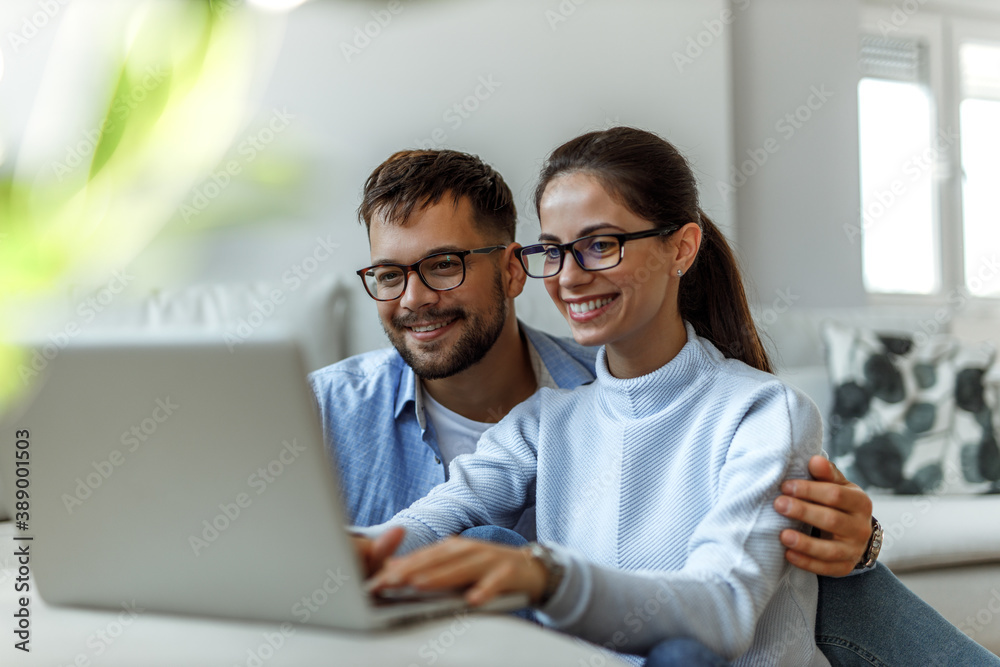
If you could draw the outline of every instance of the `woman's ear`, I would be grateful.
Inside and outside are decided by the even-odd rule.
[[[702,239],[702,229],[697,223],[691,222],[684,225],[669,237],[676,249],[674,270],[680,270],[685,274],[694,262],[700,247]]]
[[[527,276],[516,254],[521,245],[517,243],[510,243],[504,252],[503,265],[505,291],[508,298],[512,299],[518,296],[523,290]]]

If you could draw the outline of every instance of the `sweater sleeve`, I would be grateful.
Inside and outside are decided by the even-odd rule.
[[[397,553],[403,554],[474,526],[489,525],[513,528],[525,509],[534,504],[537,460],[538,415],[541,390],[515,408],[501,422],[481,435],[475,453],[457,456],[449,466],[449,480],[434,488],[429,494],[398,513],[389,522],[363,530],[363,534],[375,536],[394,526],[402,526],[407,533]]]
[[[660,641],[673,637],[691,637],[728,659],[734,659],[750,649],[759,619],[778,587],[809,573],[791,571],[778,536],[781,530],[801,525],[777,514],[772,505],[782,481],[790,477],[806,478],[808,457],[821,451],[821,419],[815,404],[791,388],[773,388],[757,398],[737,426],[720,472],[715,505],[703,518],[690,538],[686,563],[680,570],[665,572],[619,570],[590,563],[564,548],[552,547],[567,567],[563,582],[542,611],[542,622],[589,640],[632,653],[644,653]],[[805,599],[794,619],[768,619],[769,624],[796,623],[812,627],[816,604],[813,596],[811,612]]]

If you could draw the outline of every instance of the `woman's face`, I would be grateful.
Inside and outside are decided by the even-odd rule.
[[[561,272],[545,281],[545,286],[551,298],[567,320],[575,340],[584,345],[654,342],[677,311],[677,279],[671,280],[672,267],[677,263],[677,250],[669,237],[654,237],[627,241],[621,263],[612,268],[599,271],[584,271],[567,251]],[[613,199],[591,175],[578,172],[557,177],[546,186],[539,208],[542,242],[566,243],[585,236],[605,233],[628,233],[653,229],[656,225],[639,217]]]

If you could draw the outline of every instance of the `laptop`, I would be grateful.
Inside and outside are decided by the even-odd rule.
[[[363,573],[346,530],[338,476],[324,446],[315,403],[296,344],[286,340],[249,340],[231,350],[219,339],[125,340],[70,345],[54,358],[26,411],[7,415],[1,434],[30,430],[31,508],[27,535],[33,535],[31,564],[40,596],[49,603],[119,609],[124,602],[154,611],[305,624],[352,630],[370,630],[467,608],[460,594],[375,599],[366,591]],[[510,594],[478,609],[484,611],[506,611],[526,606],[526,596]]]

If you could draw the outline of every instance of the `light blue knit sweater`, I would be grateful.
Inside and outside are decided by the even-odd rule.
[[[397,524],[406,527],[405,552],[476,525],[513,526],[524,506],[536,502],[538,541],[550,546],[567,568],[563,582],[541,613],[544,623],[621,652],[642,654],[667,637],[692,637],[739,665],[828,665],[814,643],[817,577],[786,563],[778,536],[782,529],[799,527],[771,507],[783,479],[807,476],[807,459],[821,450],[821,418],[815,405],[803,394],[772,376],[725,357],[687,325],[688,341],[674,360],[646,376],[621,380],[608,374],[604,349],[598,355],[596,381],[573,390],[541,390],[481,437],[476,454],[457,457],[450,467],[450,480],[372,532]]]

